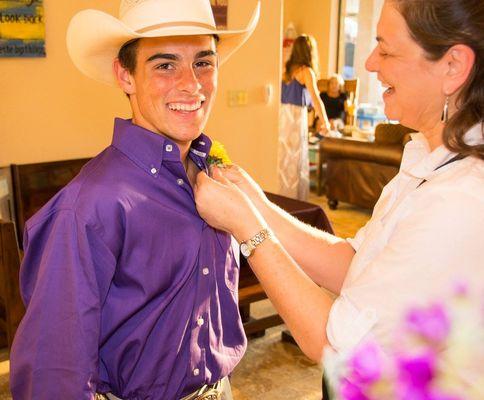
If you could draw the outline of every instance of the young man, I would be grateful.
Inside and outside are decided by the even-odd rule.
[[[25,234],[25,256],[21,271],[21,288],[27,311],[17,333],[11,356],[11,389],[14,399],[125,399],[231,399],[227,377],[245,352],[246,341],[238,310],[236,293],[238,272],[228,235],[208,227],[196,211],[192,187],[198,172],[207,168],[206,159],[212,142],[201,132],[207,120],[216,93],[218,66],[250,36],[258,20],[259,5],[247,29],[240,31],[216,31],[209,0],[123,0],[119,19],[95,10],[82,11],[71,20],[67,38],[69,52],[76,66],[89,77],[111,84],[117,83],[128,96],[133,114],[132,120],[116,119],[112,144],[84,167],[80,174],[27,223]]]

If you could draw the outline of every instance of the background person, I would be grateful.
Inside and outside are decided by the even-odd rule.
[[[312,360],[321,361],[325,345],[329,345],[339,352],[349,352],[363,339],[374,338],[385,348],[392,342],[402,315],[409,305],[423,304],[447,298],[453,284],[465,280],[480,296],[484,289],[484,271],[482,259],[482,240],[484,228],[484,3],[480,0],[388,0],[384,3],[377,29],[377,45],[366,62],[367,69],[375,73],[387,89],[383,95],[387,117],[419,131],[405,147],[400,172],[384,189],[370,220],[353,239],[344,240],[304,225],[268,201],[263,192],[244,172],[236,168],[214,171],[215,181],[203,173],[198,176],[195,195],[198,210],[211,225],[230,232],[246,246],[250,264],[271,300],[303,350]],[[454,366],[453,373],[460,374],[462,388],[474,384],[465,378],[483,372]],[[318,287],[323,286],[339,296],[334,300]],[[478,326],[481,321],[468,321]]]
[[[318,94],[317,83],[317,77],[319,73],[317,47],[315,39],[308,35],[301,35],[295,40],[290,57],[286,64],[283,78],[279,127],[278,160],[278,170],[279,192],[282,195],[303,200],[307,200],[309,193],[309,165],[308,142],[308,116],[307,107],[312,104],[316,113],[322,122],[321,133],[326,134],[330,126],[324,106]]]
[[[326,92],[321,92],[320,97],[325,107],[330,124],[331,130],[337,130],[343,128],[345,124],[345,106],[347,99],[347,95],[344,91],[344,81],[341,75],[337,74],[332,74],[328,80],[328,87]]]
[[[227,377],[245,353],[246,340],[237,304],[238,271],[229,235],[207,226],[196,211],[192,186],[199,172],[206,169],[211,140],[202,133],[215,98],[219,65],[249,37],[255,28],[259,13],[259,4],[247,28],[239,31],[220,31],[216,29],[209,0],[121,0],[120,19],[96,10],[83,10],[73,18],[68,29],[67,43],[70,56],[81,71],[95,80],[119,86],[128,96],[133,116],[130,120],[115,119],[112,145],[91,160],[72,181],[27,222],[24,239],[25,254],[20,273],[21,291],[27,310],[15,337],[11,354],[11,391],[15,400],[84,399],[184,399],[213,398],[232,399]]]

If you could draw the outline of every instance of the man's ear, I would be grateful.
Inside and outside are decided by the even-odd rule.
[[[117,81],[119,86],[126,94],[130,95],[135,93],[135,83],[132,75],[126,68],[122,66],[118,58],[116,58],[113,63],[113,70]]]
[[[443,90],[445,95],[450,96],[459,90],[466,82],[471,72],[475,62],[475,53],[468,45],[459,44],[451,47],[446,53],[443,60],[446,64],[446,71],[443,84]]]

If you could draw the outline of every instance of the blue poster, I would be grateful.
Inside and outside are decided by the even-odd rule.
[[[43,0],[0,0],[0,57],[45,57],[45,32],[44,17]]]

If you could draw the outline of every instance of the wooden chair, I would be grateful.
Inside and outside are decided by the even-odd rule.
[[[354,78],[356,79],[345,80],[343,89],[346,94],[351,101],[350,109],[346,109],[346,118],[345,125],[354,125],[356,121],[355,115],[356,107],[358,103],[359,95],[359,78]],[[321,94],[321,92],[326,92],[328,88],[329,79],[320,79],[317,83],[318,90]],[[315,118],[314,111],[311,111],[308,119],[309,123],[309,131],[315,131],[314,120]]]
[[[13,222],[0,221],[0,347],[11,347],[16,330],[25,312],[25,309],[20,296],[19,281],[20,254],[18,247]]]
[[[15,205],[16,223],[19,245],[22,249],[22,240],[25,222],[34,214],[51,198],[71,180],[77,175],[84,164],[91,159],[86,158],[80,159],[17,165],[12,163],[11,167],[12,183],[15,200]]]

